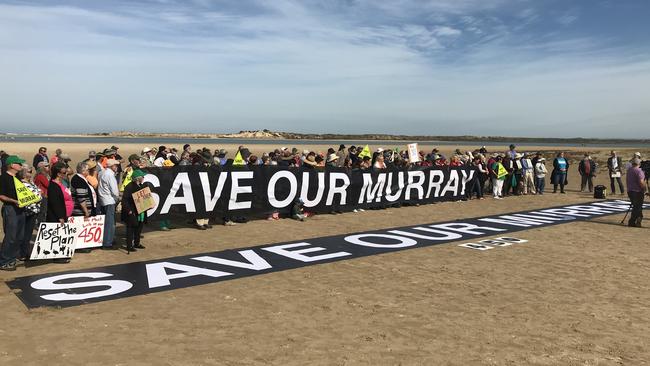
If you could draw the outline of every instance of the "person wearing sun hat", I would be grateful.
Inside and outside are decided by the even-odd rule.
[[[103,237],[103,247],[109,249],[115,246],[115,214],[117,205],[120,200],[120,193],[116,176],[119,163],[116,159],[108,159],[106,162],[106,169],[102,170],[99,176],[99,184],[97,192],[99,199],[99,205],[105,216],[105,221]]]
[[[146,173],[139,169],[133,171],[131,177],[132,181],[125,187],[123,196],[121,218],[126,226],[126,243],[128,252],[134,252],[138,249],[146,249],[141,243],[141,234],[143,226],[147,219],[146,212],[138,213],[133,196],[134,193],[144,188],[145,186],[143,182]]]
[[[16,255],[23,235],[25,224],[25,210],[20,207],[16,190],[15,181],[17,180],[16,175],[22,168],[22,164],[26,161],[15,155],[11,155],[6,158],[5,162],[7,170],[0,176],[0,200],[3,204],[1,212],[4,226],[4,236],[0,253],[0,270],[14,271],[16,267]]]

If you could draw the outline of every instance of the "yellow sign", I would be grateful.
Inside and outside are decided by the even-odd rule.
[[[370,151],[369,145],[366,145],[363,150],[359,153],[358,157],[361,159],[363,159],[365,156],[372,157],[372,155]]]
[[[25,207],[34,203],[40,202],[42,198],[41,198],[40,194],[35,193],[25,186],[21,181],[14,177],[14,181],[17,197],[19,203],[19,207],[21,208]]]
[[[497,163],[497,177],[498,179],[502,179],[503,177],[507,176],[508,173],[504,166],[500,163]]]
[[[240,151],[238,151],[235,157],[232,165],[235,166],[242,166],[246,165],[246,163],[242,157]]]

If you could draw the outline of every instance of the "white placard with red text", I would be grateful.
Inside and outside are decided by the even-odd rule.
[[[94,248],[101,247],[103,243],[104,225],[105,215],[98,215],[85,218],[87,217],[79,216],[71,217],[68,219],[68,223],[74,223],[78,222],[82,223],[81,228],[78,232],[75,240],[76,244],[76,250],[81,249]]]

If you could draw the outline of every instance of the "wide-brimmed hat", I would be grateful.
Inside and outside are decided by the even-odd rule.
[[[97,164],[96,161],[92,160],[86,160],[85,162],[88,167],[88,169],[91,169],[96,168]]]
[[[330,162],[340,159],[338,158],[340,157],[335,154],[329,154],[326,161],[329,162]]]
[[[308,155],[303,162],[306,164],[314,166],[317,165],[316,158],[315,160],[315,155]]]
[[[515,155],[515,159],[519,159],[523,157],[524,156],[520,153],[516,153]]]
[[[5,161],[8,166],[12,164],[21,164],[25,163],[25,160],[16,155],[10,155],[12,156],[8,156]]]
[[[115,159],[108,159],[106,162],[107,167],[113,166],[114,165],[118,165],[119,163],[119,161]]]
[[[153,150],[149,147],[145,147],[142,149],[142,153],[147,153],[152,151]]]

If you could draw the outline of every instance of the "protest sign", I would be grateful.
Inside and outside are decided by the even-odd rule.
[[[77,236],[81,231],[82,222],[79,220],[73,223],[40,223],[37,236],[31,253],[30,260],[54,259],[61,258],[71,258],[74,254]]]
[[[151,193],[150,187],[146,187],[142,189],[133,193],[132,196],[134,200],[137,212],[139,214],[154,207],[156,205]]]
[[[34,203],[40,202],[42,198],[39,194],[33,192],[22,183],[21,181],[14,177],[14,183],[19,204],[19,207],[22,208]]]
[[[417,143],[407,144],[408,155],[409,157],[409,162],[412,163],[420,162],[420,158],[418,150],[418,145]]]
[[[84,216],[70,217],[67,222],[71,224],[81,223],[81,229],[77,234],[75,248],[75,250],[101,247],[103,243],[103,239],[105,215],[97,215],[99,216],[83,217]]]

